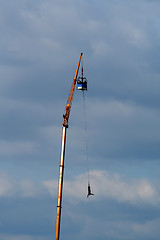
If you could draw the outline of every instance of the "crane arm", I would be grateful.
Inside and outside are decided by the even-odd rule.
[[[67,102],[65,113],[63,116],[64,118],[62,125],[62,135],[61,154],[60,162],[59,179],[58,193],[57,210],[56,225],[55,240],[59,240],[60,232],[60,221],[61,217],[62,199],[63,182],[64,168],[65,149],[66,143],[66,133],[68,126],[68,121],[72,104],[75,87],[78,73],[81,60],[83,53],[81,53],[77,67],[76,71],[71,88],[69,96]]]
[[[63,116],[64,119],[62,125],[67,128],[68,128],[68,121],[69,117],[72,104],[74,92],[76,84],[76,81],[78,73],[81,60],[83,53],[81,53],[80,56],[79,60],[75,74],[72,85],[71,87],[69,96],[67,101],[65,113]]]

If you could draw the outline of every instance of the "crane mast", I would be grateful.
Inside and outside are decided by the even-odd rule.
[[[60,163],[59,176],[59,180],[58,193],[57,210],[56,225],[55,240],[59,240],[60,232],[60,223],[61,217],[62,199],[63,182],[64,168],[64,160],[65,154],[66,136],[66,131],[68,127],[68,122],[71,108],[73,99],[74,92],[75,90],[76,82],[78,74],[80,64],[83,53],[81,53],[73,81],[70,91],[66,106],[65,112],[63,116],[62,130],[62,134],[61,151]]]

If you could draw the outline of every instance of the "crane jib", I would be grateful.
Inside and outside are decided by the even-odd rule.
[[[64,168],[65,149],[66,141],[66,134],[68,126],[68,121],[72,104],[74,92],[78,74],[80,64],[83,53],[81,53],[80,56],[76,71],[71,88],[67,102],[66,107],[65,113],[63,116],[62,130],[62,134],[61,151],[61,156],[60,163],[59,176],[58,195],[57,212],[56,225],[55,240],[59,240],[60,232],[60,226],[62,201],[63,182]]]
[[[68,128],[68,121],[69,117],[72,104],[74,92],[75,91],[75,87],[77,78],[80,65],[81,61],[81,60],[83,53],[81,53],[80,56],[79,60],[75,74],[72,85],[70,91],[69,96],[67,102],[65,113],[63,116],[64,119],[62,125]]]

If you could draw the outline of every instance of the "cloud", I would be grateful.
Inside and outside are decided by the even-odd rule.
[[[11,177],[6,173],[5,172],[1,172],[0,175],[0,197],[6,197],[10,198],[11,197],[30,198],[34,198],[42,196],[43,196],[48,193],[47,192],[41,183],[37,183],[30,179],[17,180]]]
[[[0,72],[1,76],[0,87],[0,118],[1,134],[0,143],[1,169],[6,171],[0,174],[0,196],[2,212],[1,217],[5,232],[23,231],[23,235],[1,235],[0,239],[7,239],[41,240],[39,233],[45,223],[49,226],[48,222],[44,220],[43,224],[37,222],[47,211],[44,206],[48,206],[48,211],[52,215],[53,203],[57,199],[58,181],[57,173],[60,148],[62,115],[64,110],[80,52],[84,51],[84,72],[88,80],[87,105],[87,127],[88,133],[89,159],[92,169],[100,169],[91,172],[91,187],[96,196],[87,200],[87,174],[83,174],[85,159],[83,148],[82,113],[80,106],[81,98],[75,93],[67,135],[66,164],[66,174],[64,184],[64,202],[67,206],[64,210],[64,217],[69,204],[75,212],[74,221],[66,221],[68,225],[64,225],[66,230],[64,235],[66,239],[125,239],[147,239],[147,229],[150,229],[149,239],[156,239],[159,233],[158,228],[159,219],[154,221],[155,212],[159,207],[159,189],[155,183],[159,181],[159,150],[160,136],[159,132],[160,82],[159,53],[160,49],[159,38],[159,18],[160,6],[158,1],[137,0],[133,1],[124,0],[120,1],[88,1],[84,0],[38,1],[27,0],[21,1],[14,1],[1,1],[0,16],[1,37],[0,42]],[[16,216],[20,214],[19,220],[15,224],[13,210]],[[37,226],[37,237],[32,233],[35,229],[34,222]],[[77,215],[84,211],[79,218],[77,228],[76,223]],[[24,224],[28,215],[28,227]],[[113,173],[109,173],[104,169],[111,169]],[[13,176],[17,176],[18,180],[5,172],[9,172]],[[74,223],[74,232],[70,223]],[[81,238],[80,232],[86,233]],[[35,207],[38,214],[34,213]],[[82,219],[86,221],[84,225]]]
[[[12,181],[8,176],[6,173],[1,173],[0,176],[0,197],[8,196],[12,196],[12,195],[15,190],[15,180]]]
[[[95,194],[95,200],[99,199],[110,198],[115,200],[119,202],[127,202],[131,204],[147,204],[156,205],[160,203],[160,194],[156,186],[147,179],[125,179],[118,174],[111,174],[106,171],[91,171],[90,173],[92,181],[92,189]],[[83,174],[76,177],[71,181],[64,181],[64,196],[70,199],[74,199],[74,201],[85,201],[87,193],[87,174]],[[56,189],[56,180],[50,180],[43,183],[53,197],[55,197]]]
[[[48,180],[46,181],[45,181],[42,183],[43,185],[48,191],[52,197],[56,197],[58,192],[57,188],[58,190],[58,184],[57,180]]]
[[[80,175],[71,180],[64,180],[63,203],[63,228],[62,235],[69,239],[70,236],[78,235],[77,239],[82,239],[85,235],[87,239],[96,239],[100,234],[100,239],[104,239],[107,237],[111,239],[118,239],[121,235],[121,238],[125,239],[137,237],[137,239],[150,239],[154,236],[155,232],[159,235],[159,231],[158,227],[159,222],[157,209],[159,209],[160,197],[158,187],[150,181],[146,179],[130,179],[118,174],[109,173],[105,171],[90,171],[90,179],[92,191],[96,194],[92,198],[86,199],[87,189],[87,174]],[[51,180],[43,182],[43,183],[48,190],[52,197],[57,198],[56,188],[58,188],[56,180]],[[147,227],[151,222],[151,225],[148,229],[148,236],[147,233]]]
[[[101,196],[107,197],[115,199],[120,202],[128,202],[132,204],[146,203],[155,204],[159,204],[160,200],[159,192],[156,188],[151,182],[146,179],[138,179],[134,180],[124,179],[119,175],[115,174],[108,174],[107,172],[103,171],[97,172],[99,171],[96,171],[92,173],[93,183],[94,183],[96,188],[95,191],[97,191],[98,197]]]
[[[126,202],[134,205],[145,204],[158,205],[160,202],[160,195],[159,191],[155,185],[150,181],[146,179],[130,179],[124,178],[118,174],[112,174],[105,171],[95,171],[90,171],[91,185],[92,190],[95,194],[94,199],[97,201],[101,199],[113,199],[118,202]],[[5,173],[0,173],[0,197],[13,197],[15,196],[23,198],[36,198],[42,196],[48,195],[48,192],[52,197],[57,198],[58,186],[58,179],[52,180],[48,180],[41,182],[35,182],[30,179],[23,179],[19,181],[12,179],[9,175]],[[87,174],[83,174],[78,176],[71,180],[65,180],[64,185],[64,197],[70,201],[75,203],[81,201],[86,201],[87,189]]]

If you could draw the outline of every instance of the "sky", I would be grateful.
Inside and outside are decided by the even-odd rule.
[[[100,0],[44,0],[5,0],[0,0],[0,27],[1,31],[0,46],[0,202],[0,240],[50,240],[55,238],[56,213],[62,125],[64,111],[80,54],[84,52],[83,59],[84,74],[88,81],[88,90],[85,95],[88,147],[88,164],[86,159],[84,121],[82,92],[75,91],[67,132],[61,230],[60,239],[113,240],[160,240],[160,234],[160,97],[160,69],[159,65],[160,49],[160,2],[156,0]],[[89,165],[91,188],[95,195],[87,199],[87,171]]]

